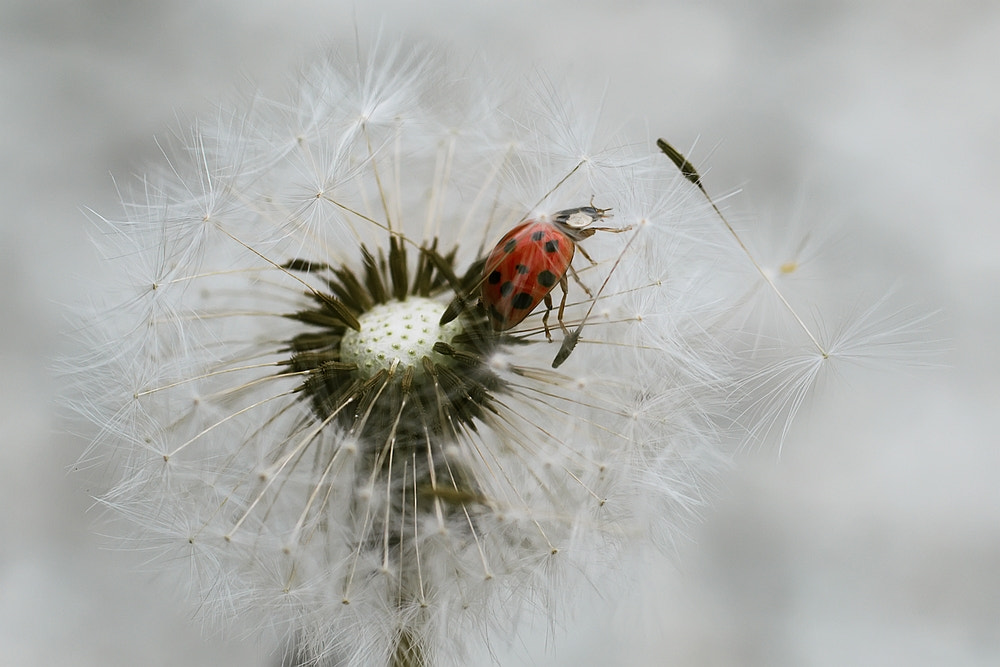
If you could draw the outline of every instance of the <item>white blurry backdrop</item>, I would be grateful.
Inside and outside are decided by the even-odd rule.
[[[232,0],[212,3],[4,0],[0,6],[0,649],[1,665],[274,665],[276,660],[251,644],[225,638],[202,639],[188,609],[169,595],[170,583],[139,571],[142,555],[103,550],[87,489],[68,469],[84,445],[55,415],[59,382],[50,372],[54,357],[66,351],[64,305],[86,297],[86,279],[101,271],[81,207],[116,211],[111,174],[123,179],[159,157],[153,138],[204,114],[251,81],[280,96],[287,76],[321,49],[379,29],[438,41],[525,69],[537,66],[601,95],[612,123],[647,119],[650,134],[666,136],[709,170],[706,183],[717,193],[746,188],[729,206],[779,222],[791,216],[842,230],[848,271],[869,263],[872,287],[897,284],[905,297],[942,311],[934,336],[947,338],[946,368],[932,372],[850,374],[804,416],[782,450],[753,452],[724,480],[719,501],[674,560],[653,556],[629,565],[635,591],[610,600],[586,595],[549,649],[543,627],[513,646],[494,646],[503,665],[1000,665],[1000,361],[996,332],[1000,326],[1000,130],[1000,5],[987,0],[690,2],[462,2],[270,3]]]

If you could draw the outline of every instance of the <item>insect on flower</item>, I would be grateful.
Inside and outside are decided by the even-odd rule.
[[[494,331],[505,331],[517,325],[544,300],[546,308],[542,321],[547,339],[551,341],[548,319],[553,307],[551,292],[557,283],[563,292],[558,313],[558,321],[564,333],[568,333],[563,320],[568,290],[567,271],[573,274],[572,263],[577,244],[598,231],[623,232],[631,228],[590,227],[593,223],[606,217],[608,209],[600,209],[590,205],[557,212],[551,221],[533,219],[516,226],[501,239],[489,256],[484,266],[481,302],[488,312]],[[580,252],[593,263],[586,251],[580,246]],[[589,295],[593,296],[577,277],[577,281]]]
[[[508,88],[484,71],[399,40],[335,52],[313,65],[290,100],[254,96],[248,105],[176,135],[165,164],[123,191],[123,219],[93,217],[102,254],[113,260],[109,290],[96,290],[79,321],[80,357],[70,362],[72,407],[93,425],[94,441],[80,460],[97,471],[100,504],[121,521],[120,537],[187,590],[206,625],[219,625],[284,649],[287,664],[384,666],[470,665],[468,650],[485,648],[491,658],[497,633],[513,635],[526,609],[557,625],[562,603],[584,581],[605,587],[611,567],[636,542],[673,547],[709,499],[713,480],[734,447],[766,434],[784,419],[784,431],[829,360],[866,357],[900,330],[870,333],[870,322],[848,329],[849,337],[821,345],[710,198],[697,170],[683,154],[661,139],[658,148],[593,132],[597,120],[546,85]],[[816,352],[774,340],[774,357],[746,343],[746,325],[765,327],[770,337],[770,312],[760,317],[746,309],[760,284],[769,287],[815,344]],[[556,315],[563,338],[553,359],[551,320],[557,283],[562,290]],[[633,232],[583,250],[596,231]],[[748,286],[742,251],[761,276]],[[592,266],[572,266],[578,248]],[[573,368],[553,372],[575,352]]]
[[[632,230],[631,225],[623,227],[592,227],[593,223],[608,217],[610,209],[599,209],[592,203],[586,206],[558,211],[551,219],[530,219],[520,223],[500,239],[483,264],[482,278],[476,286],[479,291],[479,305],[488,316],[493,332],[508,331],[521,322],[544,301],[546,308],[542,321],[546,339],[552,341],[548,320],[553,308],[552,291],[558,283],[562,291],[557,320],[566,337],[552,367],[557,367],[568,357],[578,340],[582,326],[590,313],[589,309],[575,332],[571,333],[566,326],[564,316],[568,293],[568,272],[594,303],[595,296],[579,278],[571,265],[577,248],[591,264],[596,263],[579,243],[600,231],[620,233]],[[460,295],[448,308],[440,323],[449,322],[470,299],[468,295]]]
[[[252,633],[273,628],[297,662],[379,665],[469,664],[463,651],[532,607],[555,617],[572,572],[599,579],[607,562],[639,534],[671,542],[677,528],[693,518],[725,451],[716,424],[730,423],[727,378],[734,377],[723,314],[742,294],[728,300],[716,259],[697,251],[709,237],[678,200],[674,169],[651,147],[628,143],[601,149],[583,141],[567,153],[562,138],[579,133],[572,113],[550,113],[560,100],[528,90],[499,115],[490,78],[477,76],[448,87],[449,62],[427,52],[390,49],[359,61],[323,60],[305,78],[293,102],[259,100],[219,126],[201,126],[172,153],[168,169],[138,185],[119,222],[96,216],[105,250],[120,266],[104,306],[84,313],[84,353],[78,365],[79,412],[100,426],[88,456],[108,465],[100,502],[127,522],[122,535],[181,573],[203,616]],[[586,326],[590,344],[575,352],[576,369],[554,373],[549,366],[552,310],[564,335],[551,367],[568,359]],[[609,256],[583,245],[597,231],[629,231]],[[664,151],[692,183],[696,173],[679,152]],[[577,249],[597,268],[572,266]],[[581,287],[568,297],[570,279]]]

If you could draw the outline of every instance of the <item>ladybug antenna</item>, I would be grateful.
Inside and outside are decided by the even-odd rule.
[[[738,234],[722,213],[705,189],[702,183],[700,174],[687,158],[668,143],[661,138],[656,141],[658,147],[675,165],[684,177],[699,189],[753,265],[757,271],[800,326],[824,358],[828,358],[829,354],[778,288],[765,270],[756,260]]]

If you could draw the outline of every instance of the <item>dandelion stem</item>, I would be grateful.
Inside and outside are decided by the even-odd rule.
[[[572,177],[586,162],[586,160],[581,160],[547,192],[539,199],[534,208],[536,208]],[[530,214],[530,210],[521,220],[522,222]]]
[[[393,229],[392,218],[390,212],[388,199],[379,174],[378,166],[366,123],[363,127],[372,167],[372,173],[374,177],[377,188],[384,213],[386,217],[386,224],[391,234],[398,233]]]
[[[659,138],[656,145],[664,154],[668,156],[681,172],[683,176],[700,190],[755,268],[806,334],[818,350],[824,359],[828,358],[829,354],[763,268],[755,259],[739,235],[722,213],[703,186],[700,175],[692,164],[678,151],[663,139]]]

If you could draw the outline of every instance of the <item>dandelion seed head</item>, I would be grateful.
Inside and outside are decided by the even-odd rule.
[[[600,99],[579,99],[546,79],[533,86],[505,85],[478,63],[456,63],[423,49],[380,43],[349,58],[332,55],[307,71],[289,101],[254,97],[245,108],[221,113],[164,149],[166,167],[143,178],[124,204],[121,221],[94,214],[104,255],[116,266],[115,282],[84,318],[88,352],[80,359],[77,408],[99,428],[85,459],[107,464],[102,504],[129,524],[123,535],[183,581],[207,622],[283,637],[299,661],[370,664],[459,664],[473,642],[512,632],[524,609],[556,610],[578,580],[603,579],[620,550],[642,535],[669,549],[704,504],[733,437],[733,386],[748,391],[749,432],[772,429],[781,409],[796,407],[816,373],[814,364],[790,382],[779,377],[795,360],[757,370],[734,348],[733,317],[744,297],[718,265],[738,255],[713,210],[654,146],[641,146],[600,130]],[[547,221],[589,205],[609,212],[604,223],[620,231],[581,238],[566,279],[566,303],[553,283],[551,313],[544,302],[509,329],[496,330],[482,301],[485,262],[501,236],[526,219]],[[864,327],[847,330],[835,349],[853,358],[865,355],[852,341],[886,339]],[[576,342],[558,368],[553,365],[564,339]]]

